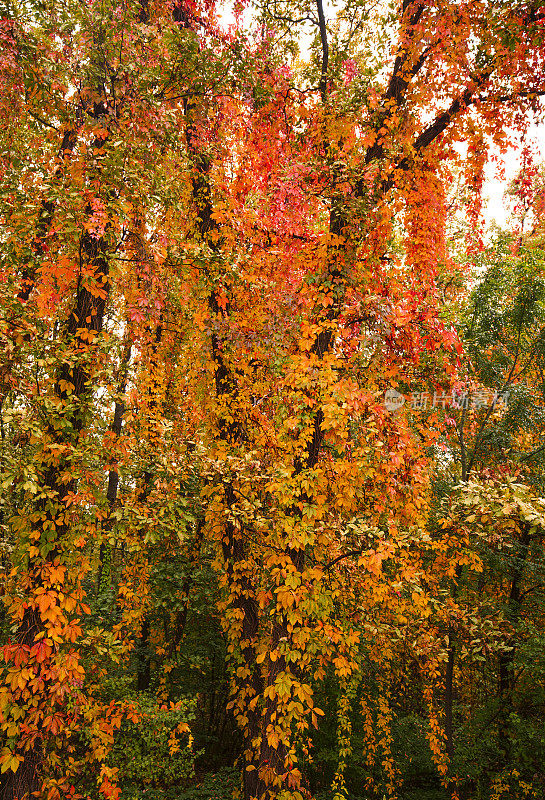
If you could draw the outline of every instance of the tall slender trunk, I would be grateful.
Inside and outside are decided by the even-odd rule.
[[[263,687],[261,672],[257,663],[255,649],[259,628],[259,610],[255,596],[255,584],[244,565],[248,554],[246,533],[241,524],[227,520],[222,538],[221,549],[225,571],[233,598],[232,606],[241,620],[240,637],[240,657],[244,674],[237,678],[238,689],[245,697],[245,724],[242,732],[244,740],[243,800],[249,800],[257,795],[258,777],[254,743],[259,734],[260,724],[260,710],[258,705],[251,703],[252,699],[260,697]],[[212,253],[219,252],[223,245],[220,228],[213,216],[212,188],[210,182],[211,159],[199,149],[197,130],[198,105],[196,100],[185,101],[186,129],[186,141],[192,167],[191,175],[193,200],[197,213],[197,231],[201,241],[207,245]],[[226,359],[221,335],[214,331],[211,336],[211,357],[215,366],[214,377],[215,395],[222,408],[228,401],[230,409],[229,417],[218,419],[218,438],[235,448],[244,441],[244,430],[237,379]],[[218,302],[217,291],[213,286],[208,299],[208,308],[213,319],[227,319],[230,313],[229,303],[224,307]],[[224,484],[224,498],[227,509],[232,509],[237,501],[234,483],[228,479]],[[175,10],[175,19],[186,27],[191,26],[191,21],[182,4],[178,3]]]
[[[146,445],[152,455],[143,471],[138,496],[139,503],[145,504],[154,486],[154,481],[156,466],[155,458],[160,448],[160,435],[157,423],[162,416],[163,404],[158,398],[161,391],[161,380],[159,368],[160,359],[159,352],[163,337],[163,323],[161,315],[151,340],[147,362],[149,366],[150,378],[147,395],[147,406],[145,410],[145,424],[147,428]],[[151,661],[149,643],[149,637],[151,630],[151,621],[144,608],[140,632],[136,645],[136,680],[138,692],[149,689],[151,678]],[[148,333],[152,332],[148,327]]]
[[[70,477],[72,470],[72,452],[77,446],[90,406],[92,369],[89,360],[93,339],[101,332],[109,286],[106,243],[85,233],[81,238],[80,250],[84,264],[94,266],[94,286],[92,291],[82,286],[78,287],[76,302],[62,334],[62,339],[68,351],[58,370],[54,386],[54,394],[61,408],[69,408],[68,412],[50,421],[44,433],[42,488],[55,500],[39,502],[39,521],[33,524],[34,535],[43,545],[43,551],[30,560],[28,593],[29,599],[14,641],[21,648],[30,651],[48,629],[48,625],[40,609],[37,599],[42,592],[48,592],[62,610],[62,605],[57,587],[47,577],[49,568],[58,562],[71,525],[66,520],[66,500],[76,489],[76,480]],[[22,798],[38,788],[44,738],[39,727],[33,728],[31,723],[30,733],[20,739],[22,760],[16,773],[10,773],[2,788],[3,800]],[[41,694],[47,708],[57,702],[48,696],[52,680],[46,676],[59,646],[55,644],[50,658],[34,665],[34,675],[38,678],[43,675],[43,688]],[[56,447],[64,454],[56,460],[49,455]],[[80,351],[86,355],[82,360],[74,359],[73,353]],[[51,530],[55,530],[55,539],[51,542]]]
[[[23,266],[17,298],[23,305],[27,303],[36,284],[40,263],[46,251],[46,239],[51,229],[57,207],[55,201],[46,196],[42,201],[35,233],[30,244],[32,258]],[[65,130],[59,148],[57,163],[52,176],[52,183],[55,187],[63,178],[66,162],[76,146],[78,135],[78,128],[74,126]],[[10,373],[19,356],[19,348],[15,347],[11,358],[3,357],[0,367],[0,407],[10,391]],[[21,333],[18,321],[14,320],[12,324],[14,333]]]
[[[187,575],[182,584],[182,607],[176,614],[174,622],[174,628],[170,644],[167,653],[167,658],[172,658],[183,637],[187,621],[190,604],[190,597],[194,579],[194,575],[200,552],[204,534],[204,518],[200,518],[196,524],[195,537],[190,556],[190,563]]]
[[[455,691],[455,671],[456,649],[456,633],[453,625],[449,623],[448,634],[447,657],[447,662],[445,674],[444,702],[445,722],[446,749],[450,764],[452,764],[455,752],[454,745],[454,734],[453,707]],[[459,564],[456,569],[455,578],[452,594],[453,600],[456,600],[459,592],[459,585],[463,570]]]
[[[148,691],[151,679],[151,663],[148,650],[150,629],[150,624],[149,620],[146,616],[142,623],[140,636],[138,640],[136,649],[137,667],[137,691]]]
[[[117,500],[119,481],[118,465],[115,460],[109,471],[106,498],[108,506],[109,515],[102,525],[102,540],[99,551],[99,561],[97,573],[97,592],[99,596],[107,589],[107,584],[111,579],[111,569],[112,545],[106,540],[112,530],[114,523],[113,513]],[[131,355],[131,344],[127,342],[123,351],[120,367],[120,384],[118,388],[118,398],[115,403],[114,414],[110,430],[113,436],[114,442],[118,440],[121,434],[123,419],[125,412],[125,395],[129,363]]]
[[[21,729],[17,752],[22,758],[17,771],[5,773],[2,788],[2,800],[21,800],[39,787],[44,742],[47,736],[42,729],[41,721],[49,711],[56,711],[59,701],[50,676],[50,670],[60,649],[57,639],[53,638],[49,658],[33,662],[31,654],[52,625],[51,607],[58,609],[59,619],[63,618],[63,592],[70,588],[51,578],[51,570],[62,564],[63,552],[71,530],[66,501],[76,490],[76,481],[73,477],[73,458],[90,409],[93,394],[92,377],[96,362],[94,349],[102,327],[110,283],[109,276],[108,247],[104,238],[95,238],[86,230],[80,237],[80,269],[87,272],[86,282],[78,281],[74,306],[60,334],[61,359],[54,378],[53,395],[59,413],[50,415],[43,433],[43,443],[37,462],[41,468],[41,499],[37,501],[31,535],[38,552],[29,558],[25,590],[27,600],[19,627],[12,642],[14,653],[25,654],[23,665],[41,685],[39,705],[31,702],[27,679],[16,689],[10,686],[11,702],[14,709],[21,706],[26,714],[25,730]],[[35,277],[29,275],[21,291],[23,301],[30,293]],[[40,608],[40,599],[46,592],[51,599],[48,608]],[[75,140],[69,136],[66,149],[74,148]],[[93,147],[102,148],[105,139],[94,141]],[[47,208],[48,226],[53,209]],[[41,241],[45,232],[39,230],[37,241]],[[100,107],[98,116],[107,111],[105,105]]]
[[[500,709],[498,732],[500,745],[503,751],[504,760],[507,765],[510,757],[509,716],[512,706],[512,693],[514,686],[514,679],[513,668],[516,652],[514,644],[508,650],[501,653],[499,659],[499,666],[498,685]],[[507,620],[510,626],[514,629],[520,619],[521,609],[522,581],[528,556],[530,543],[530,523],[524,522],[521,527],[521,531],[518,556],[511,574],[510,589],[507,601]],[[511,636],[515,633],[513,629]]]

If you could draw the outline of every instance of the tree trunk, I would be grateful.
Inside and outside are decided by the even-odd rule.
[[[500,710],[498,731],[500,746],[503,752],[505,764],[509,765],[511,744],[509,733],[509,714],[512,708],[512,693],[514,686],[513,666],[516,652],[514,645],[507,651],[500,654],[499,661],[499,686],[498,684]],[[529,552],[530,538],[530,525],[527,521],[521,525],[521,531],[519,547],[519,554],[511,575],[511,582],[507,605],[507,620],[513,629],[511,634],[513,638],[515,633],[515,627],[520,619],[521,607],[522,580]]]
[[[102,534],[103,540],[100,545],[97,575],[97,592],[99,596],[104,593],[107,588],[107,582],[111,582],[111,567],[112,549],[111,544],[104,540],[112,530],[114,522],[112,515],[116,505],[119,482],[119,475],[117,461],[109,469],[106,499],[109,511],[109,515],[102,525]],[[131,346],[129,342],[125,346],[120,366],[121,380],[118,391],[119,397],[115,404],[113,420],[110,429],[115,441],[120,438],[125,410],[125,395],[128,373],[128,369],[131,353]]]
[[[448,630],[447,665],[445,675],[444,709],[445,713],[445,723],[446,749],[450,764],[452,764],[455,752],[454,742],[453,706],[455,690],[456,633],[451,623]],[[456,600],[459,590],[459,583],[462,576],[463,568],[459,565],[456,569],[454,586],[452,593],[453,600]],[[451,776],[451,781],[455,781],[455,776]]]
[[[109,268],[106,243],[103,238],[95,239],[86,231],[80,238],[80,254],[82,263],[94,277],[83,286],[78,284],[75,304],[61,334],[60,347],[66,348],[54,381],[54,394],[60,410],[69,408],[69,412],[50,417],[43,434],[41,486],[52,499],[38,501],[37,510],[40,518],[33,525],[33,534],[45,549],[30,559],[26,590],[28,602],[14,642],[30,651],[48,629],[48,623],[37,605],[40,593],[47,592],[62,613],[62,601],[58,586],[47,578],[49,569],[61,558],[63,544],[71,531],[66,512],[66,498],[76,490],[76,481],[72,476],[72,453],[77,447],[88,414],[92,393],[91,381],[94,364],[93,348],[97,335],[101,332],[109,288]],[[2,787],[2,800],[21,800],[37,789],[42,761],[42,751],[45,735],[37,721],[35,728],[27,718],[27,732],[19,739],[19,750],[22,760],[17,771]],[[40,696],[44,715],[56,709],[56,695],[50,699],[51,679],[48,671],[60,646],[54,643],[50,657],[32,666],[35,678],[43,676]],[[12,704],[22,703],[25,708],[24,689],[20,687],[17,694],[12,691]],[[55,449],[60,454],[57,459],[50,456]],[[53,542],[50,531],[55,533]]]

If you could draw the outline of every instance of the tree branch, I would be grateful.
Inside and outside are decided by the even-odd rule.
[[[347,558],[351,557],[355,555],[360,555],[367,549],[367,546],[349,552],[341,555],[324,565],[324,569],[329,570],[333,566],[343,560]]]
[[[322,57],[321,74],[319,86],[322,102],[325,103],[327,98],[327,75],[329,59],[329,49],[327,35],[327,30],[323,7],[323,0],[316,0],[317,6],[320,36],[322,47]]]
[[[542,452],[545,451],[545,444],[543,444],[528,453],[524,455],[519,458],[519,462],[525,461],[530,459]]]

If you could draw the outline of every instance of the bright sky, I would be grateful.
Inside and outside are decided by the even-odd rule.
[[[497,164],[489,163],[486,170],[486,179],[484,189],[485,202],[484,215],[487,224],[495,222],[501,227],[505,226],[509,218],[509,210],[504,201],[504,193],[509,183],[516,175],[521,166],[520,159],[522,144],[519,138],[513,137],[513,149],[500,158],[500,165],[505,169],[505,179],[497,178]],[[529,129],[524,143],[531,146],[536,156],[538,161],[545,162],[545,124],[538,125],[532,124]]]

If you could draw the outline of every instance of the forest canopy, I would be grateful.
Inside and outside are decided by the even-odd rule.
[[[230,10],[209,0],[0,0],[0,544],[1,606],[0,769],[2,800],[160,800],[520,800],[545,797],[545,561],[545,172],[527,131],[542,120],[545,85],[545,5],[533,0],[239,2]],[[486,167],[513,146],[521,153],[519,173],[509,187],[510,225],[487,230],[482,217]]]

